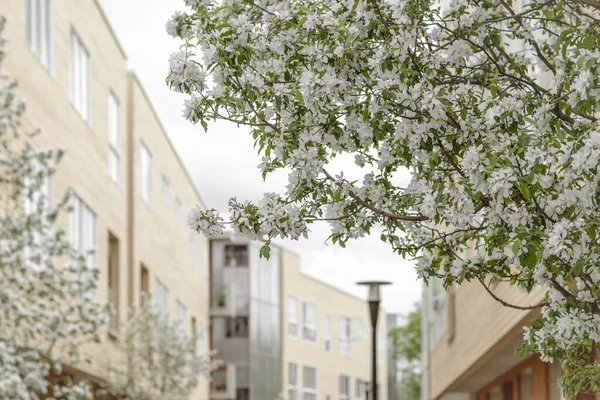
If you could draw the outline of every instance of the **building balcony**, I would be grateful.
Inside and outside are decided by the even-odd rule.
[[[236,314],[236,292],[234,283],[231,283],[219,286],[215,288],[210,310],[211,316],[216,317],[234,317]]]
[[[224,363],[212,372],[212,377],[210,385],[210,400],[236,400],[236,380],[237,376],[236,371],[236,366],[233,364]]]

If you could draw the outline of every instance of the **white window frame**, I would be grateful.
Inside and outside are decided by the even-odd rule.
[[[204,275],[204,296],[207,300],[209,298],[210,288],[210,267],[211,269],[210,260],[210,240],[205,239],[204,252],[204,269],[203,267]]]
[[[140,162],[139,166],[140,186],[140,196],[151,209],[153,201],[153,187],[152,183],[153,179],[153,161],[152,154],[148,148],[145,144],[143,140],[140,140]]]
[[[161,195],[163,203],[168,207],[169,205],[170,207],[170,182],[166,176],[162,174],[161,181]]]
[[[181,199],[177,196],[176,195],[174,202],[174,208],[175,220],[178,225],[182,225],[183,223],[183,205]]]
[[[80,254],[85,256],[86,264],[93,269],[97,269],[98,237],[98,227],[97,216],[93,210],[74,192],[72,192],[69,199],[69,204],[70,210],[68,218],[69,236],[69,240],[74,249]],[[92,297],[97,297],[97,289],[83,294]],[[88,277],[75,277],[74,275],[73,279],[85,279]]]
[[[108,161],[109,175],[112,181],[117,184],[121,184],[121,145],[122,141],[121,134],[121,115],[120,104],[118,99],[112,90],[109,90],[108,103],[108,136],[109,150]]]
[[[189,258],[190,265],[192,270],[197,271],[199,270],[199,253],[198,234],[192,230],[188,230]]]
[[[168,287],[159,278],[155,278],[154,285],[154,294],[155,308],[158,314],[163,318],[168,319],[170,312],[170,293]]]
[[[69,65],[69,98],[74,107],[83,120],[90,126],[92,121],[92,79],[91,72],[92,66],[90,53],[73,27],[71,27],[70,36]]]
[[[196,351],[198,355],[205,355],[205,356],[209,355],[210,350],[209,345],[209,333],[206,325],[201,321],[196,322],[196,332],[197,336],[196,341]]]
[[[176,305],[175,322],[177,331],[180,339],[186,339],[187,335],[189,321],[189,317],[188,308],[178,299],[176,299]]]
[[[52,77],[55,77],[55,5],[54,0],[25,0],[25,9],[26,39],[29,47],[32,52]]]
[[[326,315],[325,317],[324,324],[324,331],[325,353],[329,355],[332,351],[332,320],[330,315]]]
[[[351,341],[351,326],[352,322],[350,318],[345,316],[339,316],[339,349],[340,353],[346,355],[350,355],[352,350]],[[346,329],[343,328],[346,327]]]
[[[299,400],[298,394],[298,390],[299,384],[298,385],[299,378],[298,363],[289,362],[288,365],[288,382],[287,386],[288,398],[287,400]]]
[[[360,378],[356,378],[355,381],[355,399],[358,400],[366,400],[366,382]]]
[[[23,194],[24,198],[24,212],[26,215],[37,214],[41,214],[45,223],[46,214],[55,206],[54,201],[54,175],[49,175],[44,178],[40,186],[33,191],[29,197],[28,192],[32,183],[30,177],[26,176],[24,184],[25,186]],[[26,262],[31,261],[30,265],[33,270],[39,272],[43,270],[47,255],[43,253],[43,249],[40,246],[41,237],[39,230],[34,230],[32,237],[31,246],[26,246],[24,250],[24,258]],[[41,166],[36,161],[33,166],[37,174]],[[40,257],[39,263],[33,260],[34,257]],[[44,234],[50,234],[46,230],[44,226]]]
[[[288,336],[292,338],[299,338],[299,324],[298,317],[299,313],[298,298],[295,296],[289,295],[287,301],[287,322]]]
[[[308,366],[303,366],[303,378],[302,376],[303,383],[303,393],[302,400],[317,400],[318,394],[318,372],[316,368]],[[308,387],[307,384],[307,380],[308,372],[314,372],[314,387]]]
[[[447,313],[446,309],[447,299],[447,293],[440,278],[435,278],[431,280],[427,289],[430,292],[432,317],[431,318],[431,327],[430,331],[431,339],[430,343],[431,348],[442,338],[446,331],[447,325]]]
[[[318,328],[317,330],[318,320],[318,309],[316,304],[305,300],[302,304],[302,334],[303,340],[313,343],[317,343]],[[313,319],[310,322],[309,319]]]
[[[338,384],[338,391],[339,395],[338,399],[341,400],[351,400],[351,380],[350,376],[342,374],[339,375]]]

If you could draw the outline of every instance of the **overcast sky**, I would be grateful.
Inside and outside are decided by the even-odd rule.
[[[99,0],[127,55],[129,68],[135,72],[145,88],[170,138],[192,177],[207,207],[226,211],[229,197],[236,197],[241,200],[259,200],[265,191],[279,191],[286,184],[286,174],[282,173],[268,178],[264,183],[257,167],[260,159],[253,147],[253,141],[248,130],[229,123],[217,123],[210,126],[206,134],[199,125],[193,126],[181,117],[183,97],[169,91],[165,84],[169,55],[177,49],[179,43],[165,33],[164,24],[174,11],[185,8],[182,0]],[[384,279],[394,283],[383,291],[383,304],[387,312],[407,313],[420,298],[421,283],[417,281],[413,264],[392,253],[389,247],[379,240],[379,235],[350,242],[345,249],[324,243],[328,232],[327,225],[312,225],[311,239],[295,242],[289,241],[281,244],[300,254],[303,271],[310,275],[365,298],[365,288],[355,286],[356,281],[371,279]]]

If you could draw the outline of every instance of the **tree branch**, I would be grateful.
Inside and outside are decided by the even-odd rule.
[[[520,306],[511,304],[507,302],[500,298],[491,291],[482,278],[478,276],[477,278],[482,285],[489,294],[497,301],[504,306],[515,309],[520,310],[530,310],[542,307],[547,305],[548,303],[547,302],[543,302],[536,305],[524,306]]]

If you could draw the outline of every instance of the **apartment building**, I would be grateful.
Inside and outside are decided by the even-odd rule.
[[[538,310],[522,311],[506,307],[491,297],[479,282],[468,283],[445,292],[439,280],[430,280],[430,286],[424,286],[422,330],[423,377],[422,399],[467,400],[486,400],[501,399],[524,400],[561,400],[561,395],[558,386],[558,380],[562,372],[558,363],[550,364],[542,362],[536,354],[524,359],[515,354],[515,350],[522,342],[523,327],[532,322],[537,316]],[[540,303],[544,297],[544,291],[537,289],[528,294],[505,283],[499,282],[491,285],[491,289],[495,295],[509,303],[525,305]]]
[[[130,306],[139,303],[140,292],[147,291],[152,294],[158,310],[179,322],[183,333],[198,336],[208,325],[208,285],[206,262],[208,242],[205,238],[190,234],[184,221],[185,208],[202,201],[167,137],[138,80],[126,71],[126,56],[96,0],[2,0],[0,4],[0,13],[9,19],[5,33],[10,43],[10,51],[4,66],[19,82],[19,95],[27,100],[26,128],[39,128],[45,133],[35,138],[35,145],[42,147],[63,147],[65,155],[49,191],[57,200],[70,189],[72,211],[63,215],[59,223],[79,251],[95,251],[89,261],[99,269],[100,280],[97,295],[101,301],[111,301],[117,312],[109,326],[105,343],[89,348],[94,361],[69,372],[75,375],[82,374],[100,384],[104,368],[116,353],[115,343]],[[202,381],[194,398],[208,400],[208,383]]]
[[[334,400],[366,399],[371,370],[371,348],[368,307],[367,302],[301,273],[299,256],[284,249],[274,247],[269,260],[259,257],[260,244],[233,238],[225,238],[211,241],[211,348],[218,350],[218,357],[225,364],[214,374],[211,399],[261,400],[278,398],[312,400]],[[382,309],[379,318],[378,353],[379,399],[386,399],[386,367],[385,314]]]

